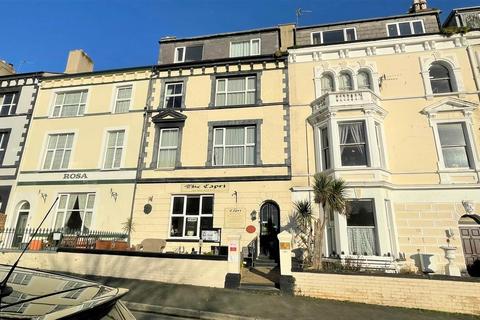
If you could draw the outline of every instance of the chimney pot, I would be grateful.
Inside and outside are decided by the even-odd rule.
[[[2,76],[14,74],[16,73],[14,68],[13,65],[13,64],[6,62],[8,61],[2,60],[0,58],[0,76]]]

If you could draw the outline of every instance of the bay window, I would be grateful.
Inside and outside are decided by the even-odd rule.
[[[56,217],[55,220],[55,228],[58,229],[63,228],[71,231],[88,232],[91,228],[95,197],[95,193],[71,193],[67,194],[60,194]]]
[[[223,78],[217,79],[216,84],[216,90],[215,105],[218,106],[245,105],[255,104],[256,100],[256,76],[247,76],[245,77],[241,77]]]
[[[350,74],[346,72],[341,72],[339,76],[339,90],[342,91],[349,91],[353,90],[353,82],[352,78]]]
[[[214,128],[213,141],[213,157],[212,162],[214,166],[243,165],[251,165],[255,164],[256,134],[256,126],[239,126],[237,127],[232,127]]]
[[[326,94],[326,93],[335,91],[334,88],[334,81],[333,77],[329,74],[324,74],[321,79],[321,89],[322,95]]]
[[[464,123],[440,123],[437,125],[443,159],[444,164],[446,168],[471,168],[471,152],[467,137],[465,125]]]
[[[211,229],[213,226],[213,217],[214,199],[213,195],[180,195],[172,197],[171,209],[170,232],[170,238],[190,238],[199,239],[202,230],[207,229]]]
[[[349,254],[354,255],[377,255],[378,253],[377,247],[375,218],[374,203],[373,199],[363,199],[359,200],[352,200],[348,202],[349,213],[347,217],[347,226]]]
[[[360,90],[364,89],[368,89],[373,90],[371,81],[369,73],[366,71],[360,71],[357,76],[358,88]]]
[[[331,168],[330,151],[329,145],[328,128],[324,127],[320,129],[320,143],[321,153],[322,169],[323,171],[327,170]]]
[[[365,123],[362,121],[354,121],[356,122],[340,123],[339,124],[340,152],[341,156],[341,166],[367,166],[368,162],[367,151],[368,153],[365,129]]]

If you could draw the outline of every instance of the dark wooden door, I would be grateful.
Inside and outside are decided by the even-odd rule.
[[[274,203],[268,202],[261,206],[260,215],[260,253],[265,256],[269,257],[271,259],[278,260],[279,253],[278,240],[277,236],[280,231],[280,212],[278,206]]]
[[[12,245],[12,247],[19,247],[19,246],[22,242],[23,236],[24,238],[25,228],[27,223],[28,217],[28,213],[24,212],[20,212],[18,218],[16,226],[13,240]]]
[[[463,249],[464,255],[466,262],[467,268],[472,265],[475,260],[480,259],[480,226],[476,225],[474,226],[460,226],[460,231]]]

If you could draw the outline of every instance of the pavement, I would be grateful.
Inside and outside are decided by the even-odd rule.
[[[109,286],[127,288],[131,291],[122,299],[139,319],[228,319],[232,320],[253,319],[281,319],[350,320],[385,320],[447,320],[480,319],[475,316],[411,309],[326,300],[295,296],[285,296],[274,293],[258,292],[161,283],[160,282],[90,276],[81,276]]]

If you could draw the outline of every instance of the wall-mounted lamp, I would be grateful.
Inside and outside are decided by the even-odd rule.
[[[110,191],[111,195],[111,196],[114,200],[116,202],[118,195],[118,193],[113,191],[112,187]]]
[[[39,192],[38,192],[43,200],[45,203],[48,195],[45,193],[43,193],[39,188]]]
[[[250,214],[251,220],[254,221],[257,219],[257,214],[256,210],[253,210]]]
[[[385,74],[384,74],[380,77],[379,78],[379,87],[382,88],[383,84],[383,82],[387,79]]]
[[[235,198],[235,203],[237,203],[238,199],[238,195],[237,191],[234,191],[232,194],[232,196],[236,197]]]

